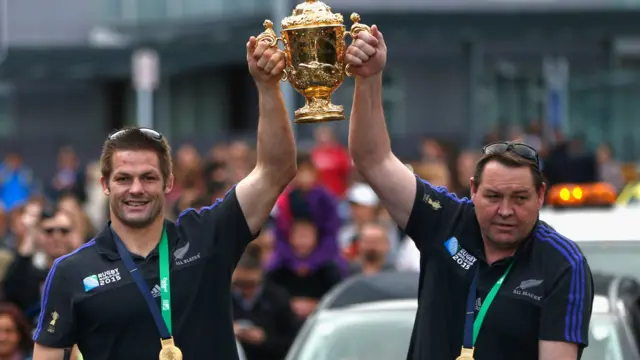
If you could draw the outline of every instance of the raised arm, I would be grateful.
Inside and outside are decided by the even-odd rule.
[[[346,61],[350,66],[350,71],[355,75],[355,90],[350,121],[349,142],[349,149],[356,168],[378,195],[382,203],[396,223],[404,230],[407,226],[416,196],[416,179],[412,172],[392,153],[384,116],[382,101],[382,72],[386,62],[387,48],[382,35],[374,24],[371,35],[364,31],[358,33],[357,38],[349,48],[346,55]]]
[[[462,214],[470,202],[465,199],[459,199],[442,187],[435,187],[417,177],[392,153],[384,116],[382,101],[382,71],[386,62],[386,46],[382,35],[374,24],[370,34],[364,31],[357,34],[357,38],[347,51],[346,61],[351,67],[351,71],[356,77],[356,83],[350,123],[349,142],[349,149],[357,169],[378,195],[383,205],[397,224],[415,241],[417,247],[421,251],[434,239],[445,219],[449,221]]]
[[[270,48],[266,41],[257,42],[252,36],[247,45],[247,60],[250,72],[254,78],[259,93],[259,120],[257,136],[257,163],[255,168],[246,178],[239,182],[236,188],[236,196],[251,232],[255,234],[260,230],[271,212],[279,195],[296,174],[296,153],[293,133],[279,85],[285,63],[284,53],[276,48]]]

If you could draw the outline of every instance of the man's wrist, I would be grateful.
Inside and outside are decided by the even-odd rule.
[[[280,89],[279,81],[277,82],[267,82],[269,83],[256,82],[256,85],[259,93],[267,93],[278,92]]]
[[[380,73],[372,76],[366,77],[359,77],[361,76],[356,77],[355,81],[356,87],[365,87],[378,86],[382,86],[382,72]]]

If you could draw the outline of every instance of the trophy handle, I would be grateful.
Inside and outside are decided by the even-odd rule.
[[[349,32],[344,33],[345,40],[348,35],[353,39],[356,39],[358,33],[365,31],[371,34],[371,28],[367,25],[360,23],[360,15],[355,12],[351,14],[350,18],[353,23]],[[348,69],[349,69],[349,63],[345,68],[345,74],[348,76],[352,76]]]
[[[284,46],[284,42],[282,38],[277,36],[273,28],[273,22],[268,19],[264,21],[263,25],[266,29],[260,34],[256,38],[257,42],[263,41],[267,41],[269,43],[269,47],[278,47],[278,42],[282,42]],[[288,77],[287,69],[284,69],[281,81],[287,81]]]

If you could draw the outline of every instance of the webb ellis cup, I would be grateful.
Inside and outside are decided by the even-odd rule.
[[[344,106],[331,104],[332,93],[343,83],[345,75],[351,75],[344,63],[344,59],[346,51],[345,39],[348,34],[353,38],[361,31],[371,32],[367,25],[359,24],[360,16],[354,12],[351,16],[353,24],[350,31],[346,32],[342,15],[338,13],[332,13],[331,8],[322,2],[314,0],[306,0],[304,3],[297,5],[291,16],[284,18],[281,23],[282,30],[281,37],[277,37],[273,29],[273,24],[269,19],[264,22],[265,31],[257,37],[257,41],[268,41],[271,47],[276,47],[279,41],[283,42],[286,59],[286,65],[283,75],[282,81],[289,81],[293,88],[305,97],[306,103],[303,107],[295,111],[295,123],[312,123],[345,120]]]

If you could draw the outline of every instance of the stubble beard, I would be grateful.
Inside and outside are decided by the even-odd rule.
[[[154,204],[149,211],[148,216],[141,218],[131,219],[126,216],[124,209],[123,209],[125,205],[121,203],[120,207],[118,209],[114,209],[112,204],[112,212],[118,219],[121,223],[128,227],[138,229],[142,229],[147,227],[151,225],[158,217],[162,215],[163,204],[154,202],[158,200],[153,200]]]

